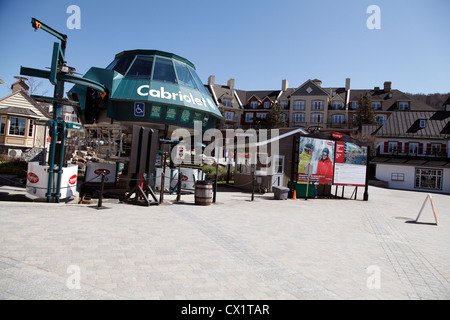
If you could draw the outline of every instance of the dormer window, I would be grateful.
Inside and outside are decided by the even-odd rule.
[[[223,106],[227,107],[231,107],[231,100],[229,99],[223,99]]]
[[[409,108],[409,103],[407,102],[399,102],[399,108],[397,109],[402,110],[408,110]]]
[[[342,103],[340,102],[336,102],[336,101],[332,103],[332,110],[338,110],[342,109]]]
[[[250,108],[255,109],[258,107],[258,102],[256,101],[251,101],[250,104]]]
[[[374,110],[381,110],[381,102],[372,102],[372,107],[373,105]]]
[[[425,119],[420,119],[419,122],[419,126],[421,129],[426,127],[427,120]]]
[[[264,107],[265,109],[269,109],[270,107],[270,102],[269,101],[265,101],[264,103]]]

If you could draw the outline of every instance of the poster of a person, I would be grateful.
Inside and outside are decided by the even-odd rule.
[[[298,171],[298,183],[304,183],[309,180],[306,170],[307,165],[310,164],[310,181],[318,182],[321,184],[325,184],[332,183],[333,179],[334,147],[334,141],[313,138],[305,137],[300,138],[300,147]]]

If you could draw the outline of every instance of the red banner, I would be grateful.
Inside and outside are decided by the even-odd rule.
[[[345,146],[345,142],[338,141],[337,143],[336,141],[336,148],[335,163],[344,163]]]

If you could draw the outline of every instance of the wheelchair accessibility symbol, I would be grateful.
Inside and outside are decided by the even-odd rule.
[[[145,105],[144,103],[136,102],[134,105],[134,116],[140,117],[144,117],[145,113]]]

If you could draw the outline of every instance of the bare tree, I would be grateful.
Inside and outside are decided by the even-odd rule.
[[[42,92],[43,81],[41,80],[39,80],[34,77],[29,77],[25,82],[29,87],[29,95],[45,95],[47,94],[47,90],[43,90]]]

